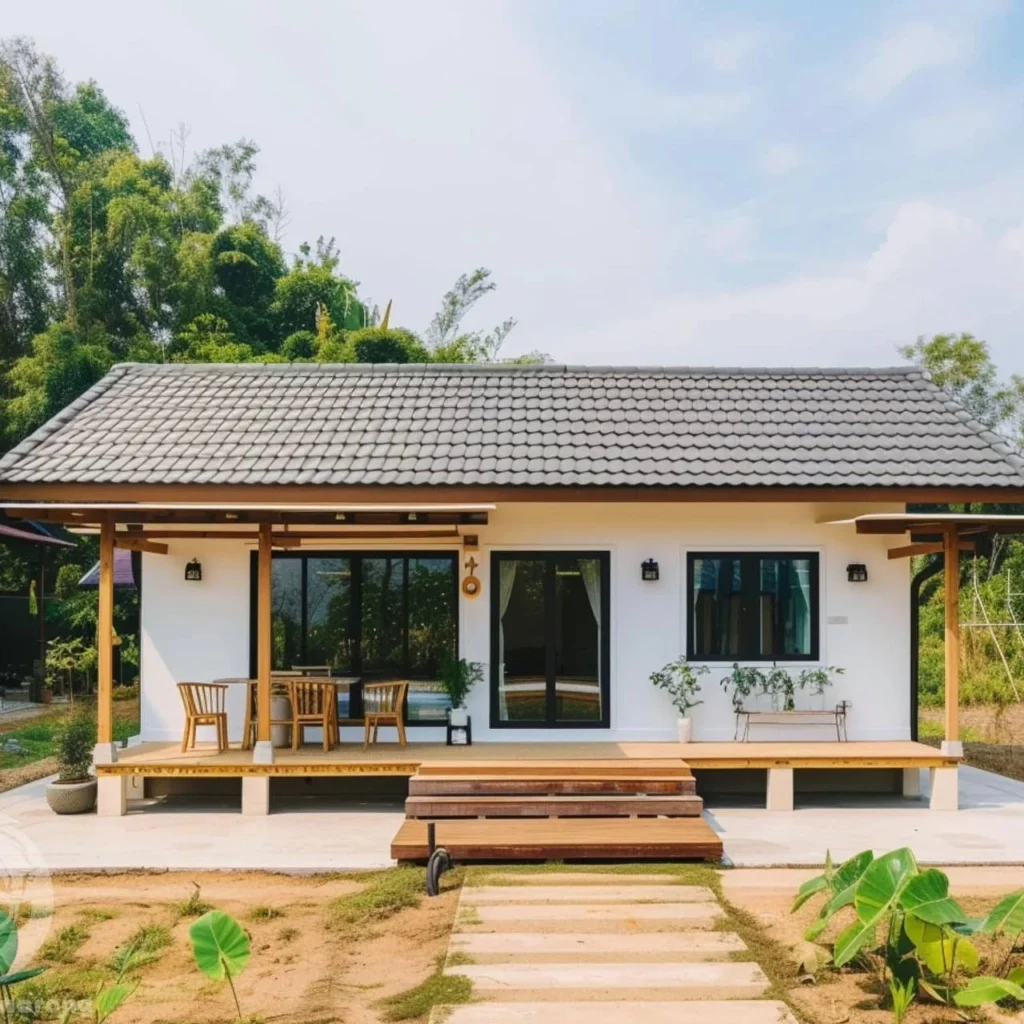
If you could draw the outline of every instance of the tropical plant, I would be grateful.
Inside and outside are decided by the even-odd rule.
[[[703,700],[695,699],[701,688],[698,677],[707,674],[710,670],[707,665],[691,665],[681,656],[651,674],[650,681],[654,686],[667,692],[671,701],[681,716],[685,718],[690,709],[703,703]]]
[[[94,746],[96,742],[96,729],[94,721],[86,712],[69,714],[60,725],[56,734],[56,752],[59,780],[63,782],[80,782],[89,779]]]
[[[949,892],[949,878],[937,869],[920,870],[910,848],[901,848],[875,858],[871,851],[863,851],[834,869],[829,855],[823,873],[800,886],[793,908],[794,912],[817,895],[825,896],[820,910],[804,936],[810,942],[817,940],[833,917],[845,908],[852,907],[855,919],[834,939],[833,962],[838,968],[858,958],[871,966],[891,992],[895,1021],[902,1021],[911,1002],[923,994],[937,1002],[960,1007],[973,1007],[1010,998],[1024,1001],[1024,966],[1011,963],[1024,931],[1024,888],[1002,898],[985,918],[971,918]],[[1009,938],[1008,950],[995,962],[992,975],[976,975],[982,958],[969,937],[976,934]]]
[[[191,925],[189,933],[197,966],[204,975],[214,981],[227,981],[233,996],[238,1020],[243,1017],[233,979],[245,971],[251,956],[251,943],[249,937],[237,920],[224,912],[216,909],[206,913]]]
[[[762,692],[774,699],[780,694],[783,698],[783,710],[795,710],[795,689],[794,682],[788,671],[773,662],[771,670],[763,675],[763,688]]]
[[[720,684],[727,692],[731,689],[731,699],[734,710],[738,713],[744,709],[744,699],[759,691],[765,692],[766,679],[765,675],[760,669],[751,666],[743,667],[734,662],[732,672],[720,680]]]
[[[450,700],[451,708],[456,709],[464,707],[467,696],[473,687],[483,679],[483,666],[477,662],[471,662],[461,658],[457,659],[447,654],[441,665],[441,683]]]
[[[18,934],[16,921],[0,908],[0,1006],[2,1010],[4,1024],[10,1024],[13,1005],[12,988],[16,985],[35,977],[44,972],[48,968],[42,967],[10,973],[18,952]]]
[[[833,677],[844,674],[845,669],[841,667],[828,666],[822,667],[805,669],[800,674],[797,680],[797,686],[802,690],[807,690],[814,696],[822,696],[826,689],[834,684]]]

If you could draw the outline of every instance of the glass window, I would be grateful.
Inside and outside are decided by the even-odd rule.
[[[688,557],[688,658],[699,660],[815,660],[818,656],[818,554],[734,553],[691,553]]]

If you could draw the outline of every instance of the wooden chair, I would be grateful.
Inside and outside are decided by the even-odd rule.
[[[289,680],[292,706],[292,750],[298,751],[302,741],[305,727],[320,727],[322,731],[324,752],[328,751],[338,740],[337,699],[337,688],[335,683],[329,680],[304,678]]]
[[[250,678],[247,685],[247,695],[245,716],[243,728],[242,745],[243,750],[252,749],[256,743],[258,728],[258,681]],[[290,691],[286,681],[276,677],[272,672],[271,691],[271,697],[286,697],[290,702]],[[271,717],[271,727],[278,726],[292,727],[292,716],[290,706],[287,718],[277,718]]]
[[[229,687],[225,684],[199,683],[178,683],[177,685],[185,710],[186,717],[181,749],[184,754],[190,747],[195,748],[197,726],[210,725],[216,728],[218,752],[228,749],[227,715],[226,710],[226,695]]]
[[[362,689],[364,720],[364,750],[372,742],[377,743],[379,725],[393,725],[397,728],[399,740],[402,747],[406,747],[406,736],[403,718],[404,706],[408,685],[408,681],[364,684]]]

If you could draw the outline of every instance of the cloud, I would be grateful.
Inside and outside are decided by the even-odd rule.
[[[705,41],[702,48],[704,57],[711,70],[718,74],[727,74],[735,72],[750,58],[760,41],[760,34],[747,31],[709,39]]]
[[[760,151],[757,157],[757,164],[762,173],[771,176],[785,175],[798,167],[804,162],[800,149],[794,145],[782,143],[767,146]]]
[[[991,342],[996,358],[1007,371],[1024,371],[1024,356],[1016,342],[1024,312],[1024,224],[1004,233],[988,234],[978,222],[954,210],[924,202],[908,202],[897,208],[878,247],[863,259],[829,273],[802,275],[761,286],[705,293],[682,291],[648,302],[633,302],[627,316],[561,334],[558,360],[574,361],[587,352],[589,362],[744,365],[886,365],[899,361],[894,347],[924,333],[969,330]]]
[[[963,57],[967,48],[965,36],[939,27],[925,20],[906,24],[879,41],[874,52],[858,71],[849,85],[851,93],[860,98],[873,101],[880,100],[896,89],[912,76],[922,70],[954,63]]]
[[[630,107],[634,116],[640,120],[665,124],[685,124],[693,126],[706,126],[730,119],[744,112],[751,105],[751,95],[746,92],[717,92],[661,93],[647,90],[639,91],[630,100]]]
[[[756,234],[756,222],[750,215],[734,209],[712,220],[707,230],[707,244],[711,251],[724,258],[733,261],[746,261],[752,257]]]

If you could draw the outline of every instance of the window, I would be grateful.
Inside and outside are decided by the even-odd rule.
[[[687,554],[688,601],[688,659],[701,661],[762,660],[817,660],[819,655],[818,590],[819,561],[817,553],[698,553]]]
[[[329,666],[333,675],[359,677],[362,681],[398,679],[410,680],[406,717],[410,723],[436,724],[445,720],[449,703],[438,678],[445,655],[456,656],[458,596],[456,554],[447,552],[274,553],[272,560],[272,670],[290,670],[296,665]],[[350,698],[346,692],[341,717],[359,717],[361,704],[358,686]],[[252,556],[252,616],[256,611],[256,555]],[[256,630],[251,626],[251,672],[255,676]]]

